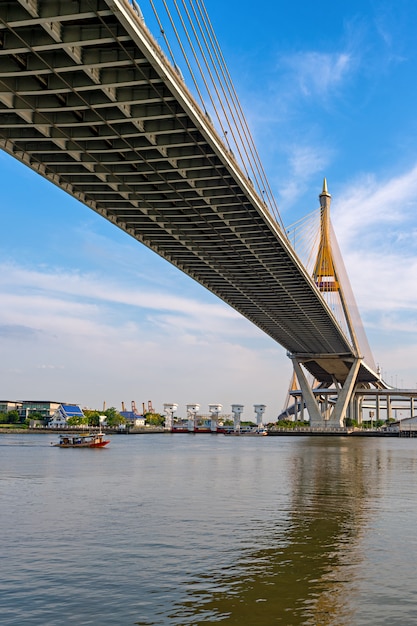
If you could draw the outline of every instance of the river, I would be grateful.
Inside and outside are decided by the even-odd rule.
[[[52,434],[0,434],[0,590],[0,621],[3,626],[65,626],[69,624],[103,626],[176,626],[212,624],[250,626],[350,626],[373,625],[406,626],[417,623],[417,605],[415,575],[417,552],[417,439],[294,437],[234,437],[190,434],[113,436],[107,449],[97,450],[60,449],[51,446]]]

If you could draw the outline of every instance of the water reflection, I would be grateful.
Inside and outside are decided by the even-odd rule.
[[[3,436],[0,458],[0,521],[3,533],[1,544],[2,565],[1,624],[7,626],[58,626],[72,624],[179,626],[220,623],[250,625],[255,624],[389,626],[412,624],[416,622],[415,557],[417,550],[417,450],[415,439],[334,440],[330,439],[193,437],[177,435],[115,438],[109,451],[93,455],[77,450],[66,453],[50,446],[49,438],[22,434],[20,446]]]
[[[233,564],[195,578],[188,589],[188,600],[170,615],[170,623],[183,624],[207,624],[220,621],[225,624],[269,625],[273,623],[291,625],[345,625],[354,623],[352,599],[360,583],[357,579],[357,567],[361,560],[361,530],[372,515],[370,500],[378,479],[379,454],[368,442],[338,439],[309,438],[294,444],[294,453],[290,460],[288,487],[291,491],[288,514],[284,526],[281,511],[276,524],[271,518],[258,522],[254,512],[251,536],[247,543],[243,542]],[[283,476],[276,476],[275,481],[283,481]]]

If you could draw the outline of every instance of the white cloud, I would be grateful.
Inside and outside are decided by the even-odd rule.
[[[352,55],[346,52],[342,52],[326,53],[314,51],[300,52],[290,56],[283,57],[281,60],[282,65],[290,71],[292,77],[288,78],[290,86],[296,87],[298,92],[306,97],[325,98],[345,81],[352,69],[353,63]]]
[[[163,402],[174,400],[182,404],[191,401],[201,402],[203,409],[209,402],[220,401],[228,411],[231,403],[237,401],[248,405],[248,416],[253,413],[251,404],[262,401],[269,406],[271,420],[282,409],[278,403],[285,394],[286,380],[282,380],[282,391],[277,391],[276,381],[280,359],[291,369],[283,351],[251,324],[222,303],[205,303],[165,292],[134,290],[131,285],[119,286],[98,275],[21,268],[17,265],[2,265],[0,269],[0,290],[2,294],[2,309],[0,313],[0,335],[2,339],[3,358],[0,370],[3,386],[10,398],[47,397],[100,407],[103,401],[120,408],[121,400],[146,401],[150,398],[161,411]]]
[[[318,173],[324,171],[332,156],[332,150],[329,148],[324,151],[322,143],[319,147],[315,144],[293,144],[288,147],[288,158],[289,168],[288,183],[279,189],[279,193],[282,205],[287,211],[308,188],[311,181]]]
[[[417,210],[417,165],[401,175],[385,180],[378,180],[374,177],[364,176],[354,181],[342,192],[341,197],[334,204],[332,220],[345,264],[361,311],[365,311],[371,323],[392,330],[402,330],[410,334],[416,333],[416,322],[400,321],[408,313],[414,320],[417,307],[417,263],[416,224],[415,217]],[[387,313],[391,315],[383,318]]]
[[[26,295],[38,292],[43,293],[42,303],[46,304],[45,294],[70,298],[81,298],[87,301],[96,301],[133,306],[138,308],[181,313],[185,315],[207,314],[209,311],[211,316],[223,318],[237,318],[238,314],[228,307],[219,303],[204,303],[191,299],[175,295],[167,291],[163,292],[149,290],[139,286],[135,289],[131,284],[123,286],[114,283],[100,275],[85,274],[74,272],[56,270],[50,271],[46,269],[30,270],[15,265],[5,264],[0,264],[0,288],[4,294],[9,290],[13,293],[23,291]],[[67,308],[67,303],[61,300],[55,300],[55,307]],[[47,306],[51,306],[52,302],[48,301]],[[39,302],[37,306],[43,306]]]
[[[349,248],[358,237],[377,235],[383,232],[386,238],[387,227],[392,228],[399,227],[399,236],[406,237],[410,224],[414,233],[416,228],[415,215],[417,208],[417,164],[404,174],[385,180],[377,180],[374,176],[368,175],[350,183],[339,195],[344,198],[335,202],[333,223],[337,229],[339,243]]]

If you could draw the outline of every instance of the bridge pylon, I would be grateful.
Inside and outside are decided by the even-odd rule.
[[[361,326],[359,314],[352,296],[349,303],[344,290],[349,294],[350,286],[346,275],[340,275],[333,251],[331,234],[330,215],[331,196],[328,191],[326,178],[324,179],[322,192],[319,196],[320,204],[320,239],[312,276],[315,285],[328,305],[331,315],[338,313],[341,327],[346,335],[352,349],[350,354],[307,354],[287,353],[293,364],[293,377],[289,393],[294,399],[294,417],[298,414],[302,416],[306,407],[312,428],[343,428],[346,423],[346,418],[354,415],[353,396],[358,387],[363,386],[364,382],[358,383],[358,374],[364,361],[359,344],[356,330],[353,320],[354,316]]]

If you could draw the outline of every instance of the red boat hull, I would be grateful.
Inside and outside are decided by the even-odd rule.
[[[109,442],[109,440],[105,441],[103,441],[99,443],[93,443],[88,447],[95,448],[100,448],[106,446]]]

